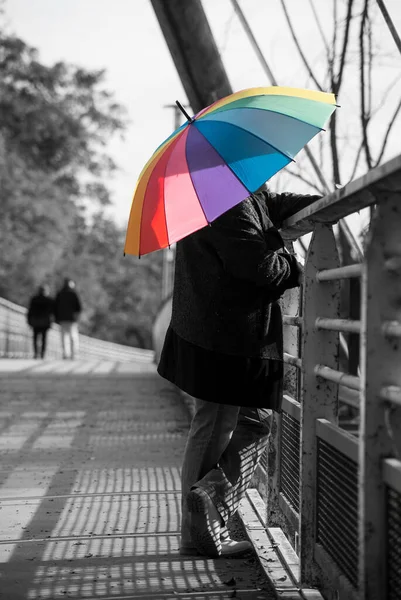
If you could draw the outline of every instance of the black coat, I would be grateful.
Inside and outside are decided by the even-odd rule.
[[[28,324],[33,328],[36,329],[46,330],[50,328],[54,312],[54,302],[52,298],[43,294],[37,294],[31,298],[28,310],[27,317]]]
[[[82,308],[80,300],[77,294],[73,289],[67,288],[62,288],[57,294],[55,300],[55,318],[57,323],[64,322],[77,322]]]
[[[300,285],[302,269],[293,256],[279,251],[285,246],[278,230],[283,220],[317,200],[320,196],[303,196],[292,194],[274,194],[265,190],[252,195],[217,219],[209,226],[198,231],[177,243],[171,326],[180,337],[202,348],[230,355],[276,359],[282,359],[283,351],[281,311],[276,303],[275,317],[271,320],[272,306],[285,290]]]

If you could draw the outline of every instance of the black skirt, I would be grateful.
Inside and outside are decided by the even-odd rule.
[[[280,413],[283,391],[283,361],[260,358],[250,358],[223,354],[201,348],[181,338],[170,326],[167,331],[158,367],[158,372],[161,376],[174,384],[183,391],[196,398],[212,402],[231,405],[261,408],[270,408]]]

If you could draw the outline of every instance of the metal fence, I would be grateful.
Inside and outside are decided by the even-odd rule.
[[[27,324],[26,317],[27,309],[4,299],[0,298],[0,358],[33,358],[32,335],[31,330]],[[153,361],[154,351],[140,349],[101,340],[80,334],[79,339],[79,359],[106,360],[125,362],[135,361],[148,363]],[[60,335],[60,327],[54,323],[48,334],[46,356],[55,359],[62,358]]]
[[[266,470],[269,474],[267,489],[267,522],[272,527],[279,525],[283,527],[299,556],[301,586],[317,586],[328,600],[401,600],[401,232],[401,155],[297,214],[284,224],[283,233],[296,237],[297,222],[318,215],[321,221],[333,222],[374,203],[375,213],[363,262],[341,268],[332,225],[315,225],[307,256],[301,302],[292,303],[292,314],[285,315],[286,362],[288,368],[298,370],[296,393],[284,397],[282,415],[276,416],[266,460]],[[361,279],[361,320],[345,319],[341,305],[340,280],[356,277]],[[342,334],[351,333],[360,336],[360,377],[341,370],[339,360]],[[352,433],[341,426],[338,409],[345,404],[360,410]]]

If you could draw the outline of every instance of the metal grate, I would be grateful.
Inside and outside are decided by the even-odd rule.
[[[300,424],[296,419],[287,413],[282,412],[281,417],[281,452],[280,475],[280,490],[293,507],[296,512],[299,512],[300,469]]]
[[[317,540],[324,548],[351,583],[356,589],[358,584],[358,467],[356,463],[318,437],[317,474]]]
[[[387,522],[388,540],[387,545],[387,571],[388,591],[387,600],[399,600],[401,597],[401,494],[391,488],[387,488]]]

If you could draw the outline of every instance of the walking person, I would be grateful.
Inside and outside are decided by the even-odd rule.
[[[265,448],[270,431],[272,411],[280,412],[283,392],[283,347],[282,314],[278,300],[286,290],[300,285],[304,269],[294,255],[286,252],[283,240],[278,230],[283,220],[320,197],[290,194],[274,194],[263,188],[218,218],[209,226],[199,230],[177,243],[171,323],[167,331],[158,368],[159,374],[195,398],[195,412],[187,439],[182,468],[182,493],[181,554],[199,554],[212,557],[234,555],[252,548],[249,542],[231,540],[226,527],[228,520],[237,510]],[[301,235],[311,230],[311,224],[306,222]]]
[[[61,289],[60,289],[55,298],[55,310],[54,308],[56,322],[60,325],[62,349],[64,359],[75,359],[78,353],[79,347],[79,336],[78,323],[82,308],[81,301],[75,289],[75,281],[69,278],[66,278]]]
[[[54,302],[50,295],[50,289],[47,284],[39,286],[36,294],[30,299],[27,317],[27,321],[33,332],[33,340],[34,358],[45,358],[47,337],[47,333],[51,326],[54,314]]]

